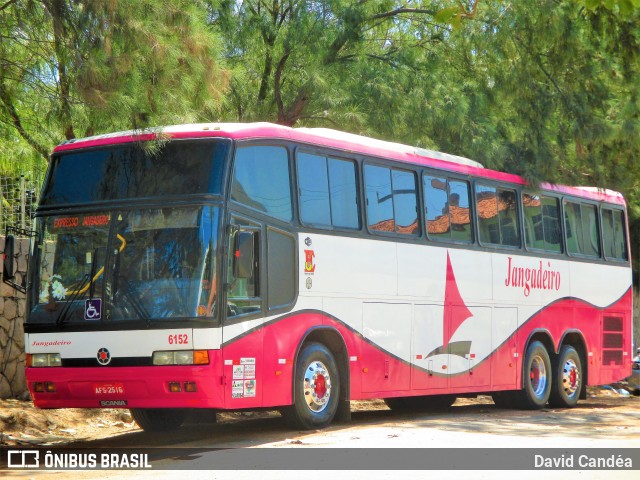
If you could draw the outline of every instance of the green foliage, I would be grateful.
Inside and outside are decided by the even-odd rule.
[[[206,7],[191,0],[156,1],[152,0],[10,0],[0,6],[0,110],[5,129],[0,131],[7,144],[28,145],[45,160],[53,145],[63,140],[108,131],[200,120],[206,111],[215,105],[227,83],[226,72],[218,66],[217,46],[220,42],[206,25]]]
[[[600,8],[604,8],[612,12],[620,14],[622,16],[627,16],[631,15],[640,8],[640,0],[582,0],[581,3],[589,10],[593,12]]]
[[[411,74],[411,62],[417,51],[428,46],[429,42],[442,43],[446,34],[446,23],[454,18],[461,20],[464,14],[459,5],[440,8],[432,2],[425,2],[363,1],[355,2],[340,0],[324,1],[297,0],[287,2],[269,1],[235,2],[231,1],[211,2],[211,25],[225,41],[225,56],[232,71],[230,89],[219,114],[222,118],[246,121],[257,119],[275,121],[286,125],[326,123],[348,129],[367,130],[357,98],[364,93],[360,78],[378,72],[378,78],[383,81],[386,73],[396,78],[396,70],[401,69],[405,75]],[[439,25],[434,16],[442,17]],[[425,29],[430,23],[434,29]],[[428,36],[419,36],[420,31]]]

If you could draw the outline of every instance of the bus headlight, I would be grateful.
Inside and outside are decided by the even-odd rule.
[[[43,367],[62,367],[61,356],[59,353],[45,353],[43,354],[33,354],[27,355],[27,366],[36,368]]]
[[[193,351],[176,351],[174,357],[175,364],[180,365],[189,365],[193,364]]]
[[[168,351],[158,351],[153,353],[153,365],[170,365],[174,364],[174,352]]]
[[[210,363],[207,350],[181,350],[179,351],[157,351],[153,353],[152,361],[153,365],[159,366],[174,365],[202,365]]]

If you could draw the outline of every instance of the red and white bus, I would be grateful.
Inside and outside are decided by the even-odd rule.
[[[490,393],[499,405],[522,408],[573,407],[586,393],[586,386],[609,383],[628,376],[631,365],[632,284],[625,202],[620,194],[604,190],[543,185],[533,188],[518,176],[490,170],[468,159],[325,129],[294,128],[258,123],[174,126],[144,133],[126,132],[70,141],[55,148],[36,216],[37,230],[29,271],[26,340],[28,385],[36,406],[43,408],[129,408],[141,427],[151,430],[178,427],[192,408],[227,410],[277,408],[299,428],[318,428],[349,417],[349,400],[383,398],[392,409],[451,406],[456,397]]]

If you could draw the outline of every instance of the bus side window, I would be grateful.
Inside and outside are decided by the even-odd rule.
[[[448,207],[450,219],[451,233],[452,240],[469,243],[473,243],[473,231],[471,226],[470,203],[470,189],[467,181],[449,180],[449,203]]]
[[[365,183],[368,223],[369,229],[373,231],[394,233],[406,235],[420,235],[420,230],[417,215],[417,190],[416,177],[413,172],[392,169],[374,165],[365,165]]]
[[[569,253],[583,255],[591,257],[600,257],[599,231],[597,223],[597,211],[595,205],[590,205],[571,202],[565,202],[565,217],[567,248]]]
[[[476,187],[476,196],[478,223],[481,243],[518,247],[520,246],[520,230],[517,216],[516,193],[514,190],[510,190],[491,187],[478,184]]]
[[[423,180],[425,195],[425,207],[427,230],[427,234],[430,239],[471,243],[473,240],[470,213],[469,185],[466,181],[452,180],[442,177],[424,176]]]
[[[369,229],[373,231],[384,232],[395,232],[395,227],[393,205],[393,199],[391,177],[391,172],[389,168],[372,165],[365,165],[364,170],[368,225]]]
[[[427,230],[428,237],[433,240],[449,240],[451,233],[447,179],[443,177],[424,176],[423,180],[425,195],[425,210]]]
[[[589,256],[598,257],[600,256],[600,251],[599,230],[597,218],[597,209],[595,205],[588,205],[582,204],[581,207],[582,211],[584,246],[584,254]]]
[[[281,147],[269,146],[251,146],[238,148],[236,154],[231,192],[232,200],[283,221],[288,222],[292,219],[292,208],[290,179],[287,150]]]
[[[525,225],[525,242],[527,247],[537,249],[558,253],[562,251],[560,232],[558,199],[551,197],[540,196],[535,194],[523,193],[522,198],[522,204],[524,215]]]
[[[516,195],[515,191],[498,189],[499,194],[498,201],[498,207],[500,223],[501,241],[502,245],[515,246],[520,246],[519,230],[518,226],[516,200]]]
[[[335,227],[339,228],[356,229],[360,227],[357,196],[356,166],[353,161],[333,158],[298,151],[296,158],[300,212],[301,221],[306,225],[322,228]]]
[[[545,251],[562,252],[561,235],[559,202],[557,198],[549,197],[542,197],[542,211],[543,219],[544,239]]]
[[[524,216],[524,231],[525,243],[527,247],[539,249],[543,248],[544,244],[544,236],[542,215],[541,200],[538,195],[523,193],[522,198],[522,204]]]
[[[581,252],[582,236],[582,229],[577,227],[581,224],[581,213],[579,204],[571,202],[564,202],[566,242],[568,252],[572,254],[576,254]]]
[[[396,170],[392,170],[392,179],[394,203],[394,219],[397,233],[409,235],[420,235],[420,230],[418,220],[417,187],[415,174],[412,172]]]

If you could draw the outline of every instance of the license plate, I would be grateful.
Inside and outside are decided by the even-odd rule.
[[[94,393],[97,395],[105,395],[124,394],[125,392],[124,385],[120,383],[115,383],[111,384],[93,384]]]

